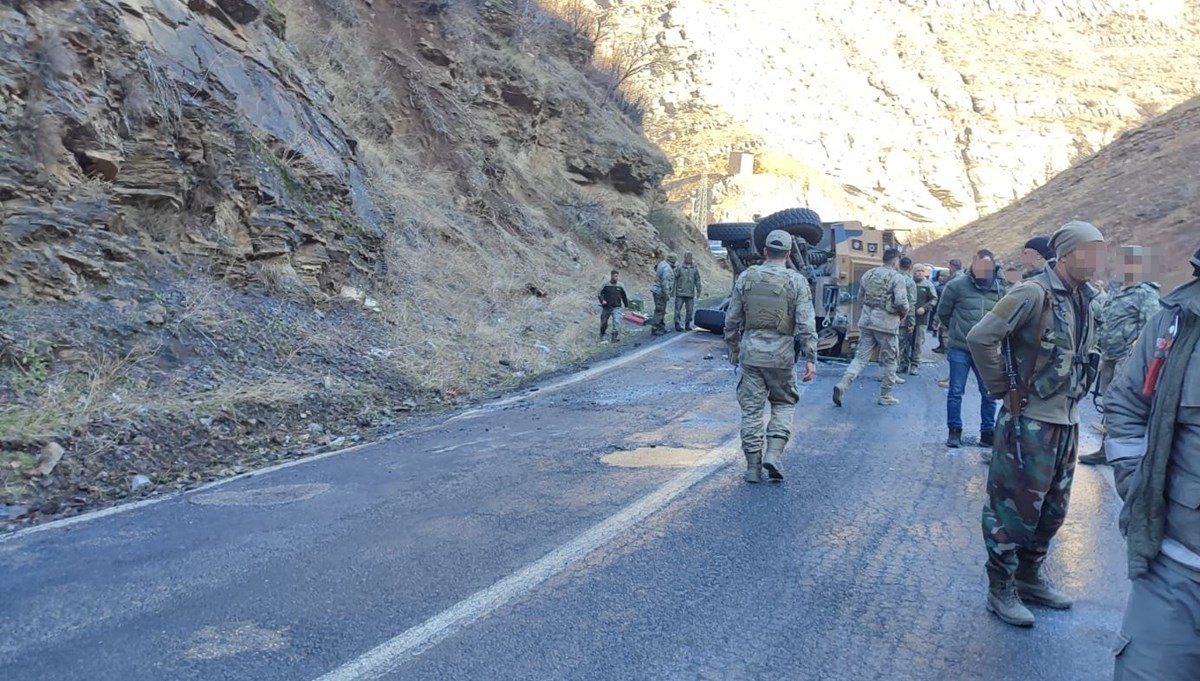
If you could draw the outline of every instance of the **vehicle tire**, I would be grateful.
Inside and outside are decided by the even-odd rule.
[[[749,244],[754,232],[755,223],[714,223],[707,226],[707,234],[709,240],[719,241],[728,248]]]
[[[803,239],[811,246],[816,246],[821,240],[824,232],[819,215],[813,210],[806,208],[792,208],[776,212],[764,218],[756,224],[753,230],[753,242],[756,251],[760,250],[770,232],[779,229],[786,231],[794,237]]]
[[[717,334],[723,334],[725,321],[725,311],[717,309],[699,309],[694,312],[693,324],[698,327]]]

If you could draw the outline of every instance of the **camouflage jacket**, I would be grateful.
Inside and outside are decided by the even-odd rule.
[[[661,294],[670,297],[674,294],[674,274],[672,266],[664,260],[656,266],[654,283],[651,288],[652,294]]]
[[[880,266],[867,271],[861,278],[858,291],[858,299],[863,306],[858,326],[865,329],[894,334],[899,333],[900,322],[908,316],[908,290],[904,275],[895,269],[884,266]]]
[[[913,326],[916,322],[916,317],[915,312],[917,305],[918,287],[914,277],[909,273],[902,273],[905,279],[905,283],[907,294],[907,316],[905,322],[906,326]]]
[[[675,269],[674,282],[674,293],[677,296],[688,297],[698,297],[702,295],[702,283],[700,274],[697,265],[684,263]]]
[[[935,286],[927,279],[917,282],[918,292],[916,302],[916,309],[924,309],[924,313],[917,315],[917,321],[918,325],[925,324],[929,317],[937,307],[939,297]]]
[[[1098,339],[1100,349],[1105,359],[1118,360],[1127,357],[1133,344],[1150,318],[1161,308],[1158,284],[1142,282],[1131,286],[1127,286],[1112,296],[1100,311]]]
[[[1027,394],[1028,401],[1023,413],[1026,417],[1052,424],[1075,425],[1079,420],[1078,402],[1085,396],[1094,376],[1087,363],[1095,347],[1095,329],[1090,309],[1095,290],[1087,283],[1072,291],[1052,269],[1014,286],[967,334],[966,341],[979,373],[991,396],[1000,397],[1008,392],[1008,381],[1001,349],[1005,337],[1010,338],[1020,389]],[[1043,313],[1047,291],[1049,295],[1049,308]],[[1045,331],[1040,329],[1044,317]]]
[[[724,335],[729,352],[739,354],[739,364],[764,368],[793,368],[797,360],[795,343],[799,342],[800,356],[815,363],[817,339],[815,315],[809,284],[802,275],[780,263],[767,262],[748,269],[740,275],[734,285],[726,315]],[[787,336],[776,329],[746,329],[747,308],[747,275],[758,276],[756,270],[764,270],[773,275],[785,276],[789,279],[785,294],[790,298],[787,306],[794,320],[793,333]]]

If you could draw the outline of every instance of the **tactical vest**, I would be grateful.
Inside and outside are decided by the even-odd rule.
[[[892,294],[894,281],[888,274],[892,271],[885,268],[877,268],[865,274],[860,284],[863,288],[863,304],[868,307],[883,310],[890,314],[895,314],[898,309]],[[894,276],[903,276],[897,272]]]
[[[770,270],[759,267],[751,267],[743,276],[743,293],[742,297],[745,314],[745,329],[750,330],[771,330],[786,336],[793,336],[795,328],[795,312],[792,302],[795,296],[793,278],[787,270]]]
[[[1076,311],[1078,322],[1078,339],[1067,318],[1065,307],[1074,305],[1075,294],[1065,297],[1053,295],[1048,282],[1042,281],[1043,277],[1030,279],[1043,290],[1043,300],[1038,312],[1040,331],[1037,356],[1030,381],[1031,391],[1044,400],[1060,394],[1077,401],[1084,397],[1097,374],[1099,357],[1090,351],[1094,346],[1094,326],[1090,306],[1086,304]]]

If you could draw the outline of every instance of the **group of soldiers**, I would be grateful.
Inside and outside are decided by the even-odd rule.
[[[877,353],[884,372],[878,404],[892,406],[901,366],[911,371],[920,358],[920,342],[910,343],[910,355],[901,354],[902,336],[921,338],[923,317],[936,313],[951,374],[947,402],[948,446],[962,447],[961,400],[968,374],[974,373],[982,396],[980,444],[990,448],[987,495],[980,518],[986,555],[987,609],[1009,625],[1033,626],[1031,605],[1065,610],[1073,605],[1071,598],[1047,580],[1042,570],[1050,544],[1065,520],[1078,455],[1080,405],[1094,384],[1104,400],[1106,439],[1096,457],[1112,465],[1123,507],[1120,524],[1127,542],[1132,591],[1116,646],[1114,680],[1179,681],[1200,679],[1200,250],[1190,259],[1196,279],[1159,301],[1157,287],[1145,279],[1145,251],[1135,246],[1123,249],[1124,287],[1109,296],[1091,284],[1107,256],[1103,233],[1089,222],[1075,221],[1026,244],[1023,279],[1009,287],[989,250],[978,250],[970,265],[931,293],[897,250],[885,250],[882,265],[864,274],[857,294],[862,305],[858,353],[832,392],[839,406],[850,384]],[[808,281],[785,265],[792,242],[788,233],[776,230],[767,236],[763,264],[749,268],[736,280],[728,308],[724,335],[731,362],[742,370],[736,393],[742,414],[740,435],[748,483],[783,481],[782,456],[789,440],[797,398],[797,365],[803,360],[803,382],[814,377],[817,333]]]
[[[703,284],[700,272],[691,253],[685,253],[683,264],[678,264],[675,254],[668,255],[657,264],[651,291],[655,307],[652,323],[652,336],[667,334],[666,321],[667,306],[674,297],[674,331],[691,331],[696,299],[702,296]],[[619,310],[630,305],[625,287],[619,278],[619,270],[610,271],[610,278],[599,288],[598,297],[601,308],[600,340],[605,341],[611,323],[611,341],[615,343],[619,340],[620,325],[616,317]]]

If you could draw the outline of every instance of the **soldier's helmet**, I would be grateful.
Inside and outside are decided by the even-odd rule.
[[[768,248],[781,251],[790,251],[793,243],[791,235],[782,230],[773,230],[767,236],[765,244]]]

